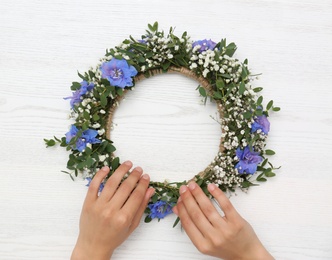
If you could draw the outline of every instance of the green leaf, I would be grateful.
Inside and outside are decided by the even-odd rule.
[[[106,147],[106,150],[109,154],[114,152],[116,149],[112,144],[108,144]]]
[[[77,168],[81,170],[85,167],[86,167],[86,161],[83,161],[77,164]]]
[[[262,178],[257,178],[256,181],[261,182],[265,182],[268,180],[266,178],[260,177]]]
[[[95,114],[94,114],[92,118],[93,118],[94,121],[98,121],[100,118],[100,117],[97,113]]]
[[[55,145],[56,144],[54,140],[53,139],[47,140],[49,139],[44,139],[46,146],[46,147],[50,147]]]
[[[107,104],[107,97],[104,92],[102,95],[101,93],[100,99],[100,103],[103,108],[105,108]]]
[[[117,157],[113,159],[111,163],[111,167],[114,172],[117,168],[118,168],[120,164],[119,161],[119,157]]]
[[[215,91],[217,92],[214,92],[213,98],[216,99],[222,99],[222,95],[219,91]]]
[[[263,100],[263,96],[260,96],[257,100],[256,104],[258,105],[256,106],[260,106],[261,105]]]
[[[245,119],[248,119],[252,117],[252,113],[249,111],[248,111],[244,113],[243,116]]]
[[[123,94],[123,89],[121,88],[116,88],[116,93],[120,96],[124,95]]]
[[[251,184],[249,181],[243,181],[241,184],[242,187],[244,188],[248,188],[252,185]]]
[[[71,90],[75,91],[76,90],[80,89],[81,88],[81,84],[78,82],[72,82]]]
[[[180,219],[178,216],[173,225],[173,228],[179,223]]]
[[[84,80],[87,80],[87,78],[78,72],[77,72],[79,77]]]
[[[86,161],[86,166],[89,168],[93,165],[94,161],[91,157],[88,157]]]
[[[276,112],[279,111],[280,111],[280,107],[273,107],[272,110]]]
[[[245,87],[245,83],[243,81],[240,83],[239,90],[239,94],[242,95],[243,95],[246,89]]]
[[[266,107],[266,110],[270,110],[273,105],[273,100],[269,101],[269,102]]]
[[[265,175],[267,177],[274,177],[276,174],[270,171],[268,172],[266,172]]]
[[[264,167],[268,161],[267,157],[263,162],[262,161],[261,167]]]
[[[227,74],[220,74],[223,78],[230,79],[231,79],[231,76],[230,75],[226,73]]]
[[[90,118],[90,114],[86,111],[84,109],[83,113],[83,117],[85,120],[89,120]]]
[[[252,90],[257,93],[258,92],[262,91],[264,89],[261,87],[257,87]]]
[[[152,221],[152,218],[148,215],[147,215],[144,220],[145,223],[148,223]]]
[[[223,80],[222,79],[218,79],[216,82],[216,85],[218,89],[221,89],[225,87],[225,84]]]
[[[276,153],[272,150],[268,149],[266,151],[265,149],[265,154],[268,155],[273,155]]]
[[[201,96],[206,97],[207,97],[207,95],[206,91],[203,87],[199,87],[199,92]]]

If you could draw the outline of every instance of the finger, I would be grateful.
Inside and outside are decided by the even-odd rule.
[[[201,210],[206,217],[213,226],[218,227],[224,222],[224,220],[213,205],[211,201],[205,194],[201,188],[194,182],[190,182],[188,186],[188,187],[199,206]]]
[[[123,181],[119,187],[110,201],[112,203],[112,207],[116,208],[117,209],[121,209],[124,204],[132,192],[135,188],[143,172],[142,168],[141,167],[137,167],[133,169],[133,170],[125,181]]]
[[[219,204],[225,215],[226,219],[230,219],[234,218],[239,217],[239,215],[225,194],[214,184],[209,184],[208,187],[208,189],[212,196],[216,199]]]
[[[125,212],[129,213],[133,213],[133,218],[134,216],[141,204],[144,198],[144,196],[148,188],[150,179],[149,175],[145,174],[140,178],[140,179],[136,187],[133,192],[132,192],[122,208]]]
[[[131,161],[127,161],[123,163],[122,163],[112,175],[108,180],[105,185],[103,191],[99,196],[101,200],[108,201],[112,198],[122,180],[125,174],[128,173],[132,166],[132,162]]]
[[[102,182],[108,173],[109,172],[109,168],[106,166],[103,167],[103,168],[96,173],[89,185],[89,187],[86,198],[86,202],[90,203],[91,202],[95,201],[98,197],[99,188]]]
[[[192,194],[188,187],[184,185],[180,187],[180,192],[181,198],[186,209],[191,219],[195,225],[200,231],[203,235],[210,233],[210,235],[213,231],[213,228],[211,224],[204,214],[203,213]]]
[[[181,197],[180,197],[176,206],[177,214],[181,221],[181,224],[186,233],[192,242],[196,247],[205,240],[204,236],[202,234],[195,224],[194,223],[189,215],[185,206],[182,201]]]
[[[155,191],[154,188],[149,188],[146,192],[143,200],[132,221],[132,223],[130,227],[130,233],[134,231],[134,229],[136,229],[140,222],[142,216],[144,212],[147,207],[148,203],[150,199],[153,195]]]

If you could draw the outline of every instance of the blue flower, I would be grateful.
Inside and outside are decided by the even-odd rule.
[[[215,47],[216,45],[217,44],[210,39],[210,40],[203,39],[205,40],[199,40],[194,42],[192,45],[193,48],[198,45],[201,47],[198,50],[200,53],[204,51],[211,50],[213,50]]]
[[[151,211],[149,215],[152,219],[156,218],[161,219],[170,214],[173,213],[172,208],[172,206],[168,203],[164,201],[157,201],[156,203],[150,204],[148,206],[150,210]]]
[[[127,86],[133,86],[132,77],[133,77],[137,74],[137,70],[132,66],[128,64],[126,60],[122,59],[123,60],[119,60],[114,58],[111,61],[103,63],[100,68],[100,69],[102,73],[102,78],[105,78],[110,81],[111,85],[121,87],[119,88],[124,88]]]
[[[257,166],[263,159],[259,154],[259,152],[251,151],[250,150],[249,146],[245,146],[244,150],[237,148],[236,152],[236,156],[239,158],[239,162],[235,165],[235,169],[236,167],[241,175],[242,173],[253,174],[257,171]]]
[[[85,149],[88,143],[92,144],[99,143],[102,141],[96,138],[96,137],[98,133],[96,130],[90,129],[86,129],[88,130],[83,131],[81,135],[81,136],[78,137],[75,144],[75,149],[76,149],[81,152]],[[71,140],[73,138],[78,134],[79,130],[75,125],[72,125],[69,132],[66,133],[66,143],[68,144]]]
[[[265,115],[260,116],[256,117],[255,122],[252,124],[251,129],[251,133],[255,132],[260,129],[261,129],[263,133],[267,135],[270,130],[270,123]]]
[[[84,179],[88,181],[89,182],[85,185],[88,187],[89,187],[92,180],[92,178],[91,177],[88,177]],[[102,191],[104,187],[104,183],[101,183],[99,187],[99,192],[103,192]]]
[[[71,97],[67,97],[63,99],[66,99],[64,100],[71,99],[70,102],[71,107],[73,108],[75,104],[79,103],[83,100],[82,99],[81,97],[87,93],[87,92],[92,90],[94,87],[94,83],[88,83],[87,81],[83,81],[80,83],[81,85],[80,89],[79,89],[74,92],[73,92]]]
[[[144,39],[139,39],[138,42],[142,44],[147,44],[147,41]]]

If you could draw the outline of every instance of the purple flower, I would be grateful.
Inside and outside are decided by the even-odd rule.
[[[119,88],[124,88],[127,86],[133,86],[132,77],[133,77],[137,74],[137,70],[132,66],[128,64],[126,60],[122,59],[123,60],[119,60],[114,58],[111,61],[103,63],[100,68],[100,69],[102,73],[102,78],[105,78],[110,81],[111,85],[121,87]]]
[[[210,39],[210,40],[203,39],[205,40],[199,40],[194,42],[192,45],[193,48],[198,45],[201,47],[198,50],[200,53],[204,51],[211,50],[213,50],[215,47],[216,45],[217,44]]]
[[[256,117],[255,122],[252,124],[251,129],[251,133],[255,132],[260,129],[263,133],[267,135],[270,130],[270,123],[265,115],[260,116]]]
[[[88,181],[89,182],[85,185],[88,187],[89,187],[92,180],[92,178],[91,177],[88,177],[84,179]],[[103,192],[102,191],[104,187],[104,183],[101,183],[99,187],[99,192]]]
[[[151,212],[149,215],[152,219],[156,218],[161,219],[165,217],[165,216],[170,214],[173,213],[172,208],[172,206],[168,203],[164,201],[157,201],[156,203],[150,204],[148,206]]]
[[[88,83],[87,81],[83,81],[79,84],[81,84],[81,88],[72,93],[72,95],[73,96],[64,98],[65,100],[70,99],[71,99],[70,102],[71,107],[73,108],[75,104],[79,103],[83,100],[82,99],[81,97],[87,93],[87,92],[92,90],[94,87],[94,83]]]
[[[99,143],[102,141],[96,138],[96,137],[98,133],[96,130],[90,129],[86,129],[88,130],[83,131],[80,137],[77,138],[75,145],[75,149],[76,149],[81,152],[85,149],[88,143],[92,144]],[[71,140],[72,138],[76,137],[76,136],[79,131],[79,129],[74,125],[72,125],[69,132],[66,133],[66,143],[68,144]]]
[[[253,174],[257,171],[257,166],[263,159],[259,154],[259,152],[250,151],[250,150],[249,146],[245,146],[244,150],[237,148],[236,153],[236,155],[239,159],[239,161],[235,166],[240,174],[244,173],[244,172],[248,174]]]
[[[147,41],[144,39],[139,39],[138,42],[142,44],[147,44]]]

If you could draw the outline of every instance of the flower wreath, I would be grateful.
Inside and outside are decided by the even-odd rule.
[[[192,78],[199,82],[198,91],[205,100],[209,99],[217,104],[219,112],[219,119],[222,130],[219,152],[210,164],[193,178],[207,195],[207,183],[214,183],[224,191],[234,191],[238,187],[245,190],[251,186],[256,185],[250,180],[257,171],[256,181],[261,182],[266,181],[266,177],[271,177],[275,176],[273,165],[268,160],[265,155],[273,155],[274,151],[265,148],[265,142],[270,128],[270,124],[267,118],[270,110],[279,111],[280,107],[274,107],[272,99],[263,109],[263,97],[257,94],[263,89],[259,87],[253,88],[251,82],[256,75],[252,75],[248,68],[248,61],[241,62],[232,57],[237,48],[234,43],[226,44],[225,38],[216,43],[211,40],[192,41],[185,31],[180,38],[174,34],[172,27],[166,37],[163,31],[158,31],[158,23],[155,22],[138,41],[132,37],[123,41],[119,46],[109,49],[98,65],[89,69],[86,73],[77,75],[84,81],[71,83],[72,96],[64,99],[70,99],[71,109],[71,117],[76,121],[71,126],[69,131],[62,138],[44,139],[47,146],[53,146],[58,142],[70,152],[67,168],[73,172],[64,171],[73,179],[72,173],[77,177],[79,172],[90,182],[94,175],[102,166],[106,165],[110,166],[110,177],[120,164],[120,159],[112,154],[116,150],[110,138],[110,128],[114,111],[119,106],[119,102],[126,92],[133,89],[135,84],[140,80],[161,73],[176,72]],[[150,182],[156,191],[146,209],[147,216],[144,221],[148,222],[155,218],[159,220],[172,212],[172,207],[177,202],[179,195],[179,187],[189,181],[168,183],[170,182]],[[104,187],[102,183],[100,190]]]

